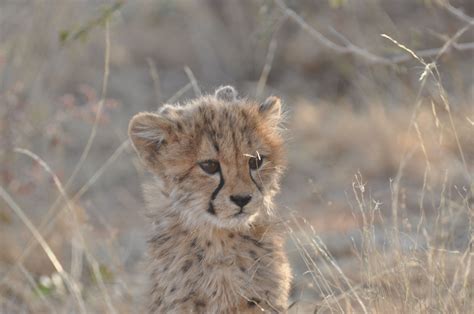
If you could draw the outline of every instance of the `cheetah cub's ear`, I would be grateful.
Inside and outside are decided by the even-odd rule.
[[[232,102],[237,100],[237,91],[231,86],[220,86],[215,92],[215,97],[218,99],[226,101]]]
[[[277,127],[281,121],[282,113],[281,105],[281,101],[280,98],[273,96],[269,96],[264,102],[260,104],[258,110],[261,116],[271,124],[272,126]]]
[[[147,167],[154,168],[158,165],[158,161],[157,156],[161,148],[174,137],[173,127],[174,123],[169,119],[161,115],[147,112],[142,112],[134,116],[129,123],[129,136],[133,146],[142,161]]]

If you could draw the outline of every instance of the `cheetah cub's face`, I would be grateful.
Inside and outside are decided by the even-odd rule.
[[[271,97],[262,103],[237,98],[235,90],[230,85],[217,90],[215,95],[198,98],[182,106],[176,105],[166,105],[157,113],[138,113],[130,122],[129,133],[132,143],[146,167],[156,176],[157,183],[147,189],[148,202],[163,202],[163,197],[167,198],[172,205],[169,210],[175,210],[186,223],[196,226],[210,223],[217,227],[231,229],[249,226],[256,219],[265,217],[271,209],[271,200],[278,188],[278,181],[284,166],[282,138],[278,127],[281,117],[281,106],[279,98]]]

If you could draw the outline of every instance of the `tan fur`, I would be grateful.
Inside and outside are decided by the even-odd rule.
[[[149,241],[151,264],[151,288],[149,309],[151,313],[240,313],[286,312],[291,277],[279,226],[272,214],[272,199],[278,189],[278,182],[284,166],[283,141],[278,128],[281,118],[281,106],[278,98],[272,97],[262,104],[244,99],[238,99],[233,87],[222,87],[214,95],[198,98],[184,105],[165,105],[159,113],[139,113],[130,122],[129,134],[134,146],[146,167],[154,174],[153,182],[145,186],[145,196],[153,223],[153,234]],[[220,162],[220,172],[209,175],[199,165],[199,161],[214,160]],[[229,199],[236,195],[251,195],[251,201],[241,208]],[[252,156],[265,156],[259,170],[249,170],[249,160]]]

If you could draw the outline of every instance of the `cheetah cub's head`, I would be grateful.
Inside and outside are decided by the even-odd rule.
[[[169,210],[177,212],[185,222],[195,226],[211,224],[219,228],[233,229],[249,226],[257,219],[264,218],[271,211],[271,201],[278,188],[278,181],[284,166],[283,143],[279,127],[281,116],[281,104],[279,98],[271,97],[262,103],[237,98],[237,93],[231,86],[218,88],[214,95],[201,97],[182,105],[166,105],[157,113],[140,113],[132,118],[129,128],[129,136],[137,152],[144,164],[156,177],[158,184],[148,190],[148,202],[164,203],[162,197],[168,198]]]

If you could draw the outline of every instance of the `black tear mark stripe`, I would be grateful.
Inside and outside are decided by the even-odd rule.
[[[207,211],[209,211],[207,212],[213,215],[217,215],[216,214],[212,201],[210,201],[209,206]]]
[[[215,199],[220,191],[224,185],[225,182],[222,174],[222,170],[220,168],[219,171],[220,181],[218,186],[213,192],[211,196],[211,200],[215,200]]]
[[[249,166],[249,175],[251,179],[256,186],[260,193],[263,193],[263,189],[262,188],[256,181],[252,175],[252,172]]]
[[[213,192],[211,196],[211,201],[210,199],[209,205],[208,212],[213,215],[216,215],[212,201],[214,201],[220,191],[224,185],[225,183],[225,181],[223,177],[222,171],[220,168],[218,172],[219,172],[220,180],[219,184],[217,187]]]

